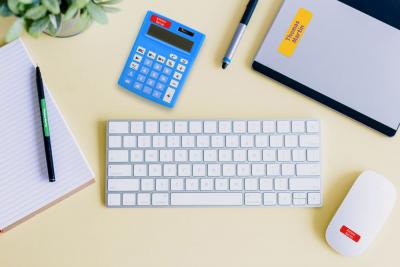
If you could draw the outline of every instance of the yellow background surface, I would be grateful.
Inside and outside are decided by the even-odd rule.
[[[104,26],[95,24],[86,32],[73,38],[59,39],[43,36],[36,40],[24,34],[23,39],[33,58],[41,67],[44,78],[92,167],[96,175],[96,183],[66,200],[0,236],[0,267],[48,267],[97,266],[180,267],[227,266],[231,267],[258,266],[399,266],[400,207],[398,203],[383,229],[367,252],[360,257],[348,258],[338,255],[327,245],[324,236],[327,225],[355,178],[365,169],[372,169],[386,176],[400,189],[400,136],[388,138],[252,70],[250,66],[253,58],[282,2],[281,0],[260,1],[231,66],[225,71],[221,70],[221,60],[247,3],[245,0],[186,1],[182,0],[126,0],[120,5],[122,11],[109,17],[109,23]],[[257,118],[318,118],[322,123],[323,174],[324,204],[322,208],[309,209],[293,208],[232,208],[106,209],[104,201],[105,157],[105,126],[108,119],[146,119]],[[117,87],[117,80],[146,12],[149,8],[205,33],[206,39],[178,102],[174,110],[167,110]],[[0,37],[13,20],[0,18]]]

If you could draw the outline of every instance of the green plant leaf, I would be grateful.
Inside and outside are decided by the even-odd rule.
[[[90,16],[97,22],[101,24],[106,24],[108,20],[105,12],[101,7],[97,5],[92,2],[89,2],[88,6],[87,4],[87,10]]]
[[[61,24],[62,18],[61,14],[57,14],[59,15],[51,15],[49,16],[50,20],[50,22],[48,26],[48,31],[52,36],[56,36],[59,32],[61,28]]]
[[[24,4],[32,4],[33,0],[17,0],[21,3]]]
[[[60,5],[58,1],[59,0],[42,0],[42,3],[51,13],[55,14],[59,14],[60,12]]]
[[[45,6],[41,5],[39,6],[38,6],[31,8],[25,13],[25,17],[29,19],[36,20],[42,17],[46,14],[47,10],[47,8]]]
[[[25,24],[25,20],[22,18],[18,18],[11,26],[7,32],[5,38],[5,40],[7,43],[12,41],[18,38],[20,35],[23,29]]]
[[[79,9],[81,9],[85,7],[90,1],[91,0],[75,0],[75,3]]]
[[[100,4],[103,5],[112,5],[117,4],[123,1],[124,0],[106,0],[104,1],[95,1],[95,2]]]
[[[118,8],[106,6],[102,6],[102,9],[106,12],[111,13],[115,13],[120,11],[120,9]]]
[[[48,26],[50,21],[49,16],[47,16],[35,21],[33,21],[28,30],[29,34],[33,36],[34,37],[38,37],[39,33],[40,33],[45,30]]]
[[[4,16],[4,17],[12,15],[12,13],[7,4],[7,1],[3,1],[5,2],[0,3],[0,16]]]
[[[16,15],[18,15],[20,12],[18,8],[18,4],[19,4],[18,0],[7,0],[7,4],[9,9]]]
[[[67,11],[64,15],[64,20],[68,20],[72,19],[77,13],[78,11],[78,7],[75,3],[73,4],[69,7]]]

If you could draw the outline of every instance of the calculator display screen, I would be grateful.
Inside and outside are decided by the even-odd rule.
[[[194,43],[192,41],[170,32],[170,31],[164,29],[153,24],[151,24],[147,33],[149,35],[153,37],[169,44],[183,50],[190,53]]]

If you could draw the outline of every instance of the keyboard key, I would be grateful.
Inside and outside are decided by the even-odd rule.
[[[148,162],[154,162],[158,161],[158,151],[156,150],[146,150],[145,153],[145,161]]]
[[[141,179],[141,190],[144,191],[153,191],[154,189],[154,179]]]
[[[273,189],[273,179],[267,178],[264,178],[260,179],[260,190],[265,191],[272,191]]]
[[[130,165],[126,165],[108,165],[108,176],[113,177],[132,176],[132,166]]]
[[[107,199],[108,206],[120,206],[121,204],[121,195],[119,194],[113,193],[109,193]]]
[[[252,149],[248,150],[248,161],[253,162],[257,161],[261,161],[261,150],[257,150]]]
[[[263,132],[266,133],[275,133],[276,131],[276,125],[275,121],[263,121],[262,126],[263,124]]]
[[[175,133],[187,133],[188,131],[188,122],[184,121],[176,121],[175,124]]]
[[[147,176],[147,165],[145,164],[137,164],[133,165],[133,173],[135,177],[143,177]]]
[[[291,160],[291,150],[284,149],[280,149],[279,151],[278,149],[278,161],[279,161],[283,162],[281,161],[287,162]]]
[[[131,150],[131,161],[134,162],[143,162],[144,160],[144,151],[142,150]]]
[[[243,198],[241,193],[171,193],[171,205],[184,206],[236,206],[243,205]]]
[[[148,166],[149,176],[154,177],[158,177],[162,176],[162,165],[160,164],[149,164]]]
[[[269,162],[273,162],[276,161],[276,150],[272,150],[268,149],[270,150],[263,150],[263,161]]]
[[[150,77],[153,79],[157,79],[159,77],[159,73],[154,71],[151,71],[150,73]]]
[[[275,190],[280,191],[284,190],[288,190],[288,179],[284,178],[277,178],[275,179],[274,180],[274,186]]]
[[[205,135],[201,135],[203,136],[197,136],[196,141],[196,142],[197,147],[206,148],[204,147],[209,147],[210,145],[210,137]]]
[[[160,161],[163,162],[171,162],[173,159],[173,150],[160,150]]]
[[[164,67],[163,72],[165,75],[170,75],[172,71],[170,68],[166,67]]]
[[[223,164],[222,169],[223,174],[222,175],[226,177],[226,176],[233,177],[231,176],[236,176],[236,168],[235,164]]]
[[[131,133],[138,134],[143,133],[144,131],[144,122],[140,121],[133,121],[135,122],[131,122]]]
[[[292,131],[295,133],[301,133],[305,132],[305,122],[303,121],[293,121],[292,124]]]
[[[316,176],[320,175],[320,165],[318,164],[296,164],[296,172],[298,176]]]
[[[217,150],[204,150],[204,161],[209,162],[213,162],[217,161]]]
[[[161,75],[159,81],[163,83],[167,83],[168,79],[168,77],[164,75]]]
[[[151,137],[149,136],[138,136],[138,147],[141,148],[147,148],[151,146]]]
[[[288,121],[278,121],[277,124],[277,132],[280,133],[289,133],[291,129],[290,124],[290,122]]]
[[[300,146],[303,147],[319,147],[319,144],[320,140],[318,135],[301,135],[300,138]]]
[[[307,160],[310,161],[320,161],[320,154],[319,150],[315,149],[308,149],[307,152]]]
[[[245,179],[245,190],[249,191],[253,191],[258,190],[258,179],[252,178],[249,178]]]
[[[184,179],[178,178],[180,179],[171,179],[171,190],[174,191],[180,191],[184,190]]]
[[[259,148],[264,148],[269,146],[269,136],[265,135],[256,135],[256,141],[255,146]]]
[[[173,177],[177,176],[177,165],[175,164],[164,164],[163,170],[164,176],[169,177]]]
[[[259,121],[249,121],[248,124],[248,132],[251,133],[260,133],[261,131],[261,122]]]
[[[246,122],[244,121],[234,121],[233,124],[233,132],[236,133],[245,133],[246,131]]]
[[[321,189],[320,186],[321,185],[320,180],[319,178],[291,178],[293,179],[289,179],[289,186],[290,190],[309,191],[318,191]]]
[[[263,200],[264,198],[263,204],[268,206],[272,206],[276,205],[277,200],[276,193],[264,193],[263,196]]]
[[[297,149],[292,151],[292,155],[293,161],[299,161],[297,162],[304,161],[306,160],[306,152],[305,150],[301,150]]]
[[[200,189],[203,191],[212,191],[214,189],[213,180],[214,179],[201,179],[200,184]]]
[[[195,147],[195,136],[182,136],[182,147],[187,148],[191,148]]]
[[[270,146],[273,147],[283,147],[283,136],[279,135],[271,135],[270,138]]]
[[[218,160],[221,162],[228,162],[232,161],[232,152],[231,150],[227,150],[221,149],[223,150],[219,150],[218,156]]]
[[[224,191],[228,190],[228,179],[216,179],[215,182],[215,189],[220,191]]]
[[[176,148],[180,146],[180,137],[178,136],[167,136],[167,147],[174,148]]]
[[[207,170],[208,176],[213,177],[221,176],[221,166],[218,164],[208,164],[207,166]]]
[[[203,151],[201,150],[190,150],[189,153],[189,160],[193,162],[199,162],[203,160]]]
[[[253,147],[254,145],[254,136],[250,135],[242,135],[240,139],[241,148],[242,147]]]
[[[175,150],[175,161],[178,162],[186,162],[188,159],[188,154],[187,150]]]
[[[150,50],[150,52],[149,50],[147,56],[152,59],[154,60],[156,57],[156,53]]]
[[[189,191],[195,191],[199,190],[199,180],[197,179],[193,179],[189,178],[187,179],[186,180],[186,190]]]
[[[200,121],[191,121],[189,124],[189,132],[192,133],[202,133],[202,122]]]
[[[129,131],[129,123],[127,122],[109,122],[109,130],[108,128],[109,133],[113,134],[122,133],[120,134],[128,133]]]
[[[306,199],[302,199],[294,198],[293,200],[293,204],[296,206],[302,206],[306,205]]]
[[[121,136],[109,136],[108,141],[108,146],[111,148],[117,148],[121,147]]]
[[[146,205],[150,205],[151,203],[151,195],[148,193],[140,193],[138,194],[137,195],[137,204],[140,206]]]
[[[307,121],[307,132],[310,133],[316,133],[320,131],[319,121]]]
[[[132,206],[136,205],[136,194],[132,193],[124,193],[122,196],[122,203],[123,201],[122,205],[127,206]]]
[[[109,162],[128,162],[128,150],[109,150],[108,153],[108,158]]]
[[[278,164],[267,164],[267,176],[279,176],[280,174],[280,165]]]
[[[250,174],[250,164],[238,164],[237,167],[237,172],[238,176],[249,176]]]
[[[222,133],[231,133],[232,129],[232,125],[230,121],[220,121],[219,124],[219,132]]]
[[[202,177],[206,176],[206,165],[204,164],[193,164],[192,169],[193,167],[193,177]]]
[[[320,205],[321,203],[321,197],[320,193],[308,193],[308,204],[311,205]]]
[[[278,204],[281,205],[291,205],[292,198],[291,193],[278,193]]]
[[[297,147],[298,145],[298,136],[296,135],[286,135],[285,138],[285,147]]]
[[[172,133],[173,131],[173,122],[171,121],[161,121],[160,124],[160,133]]]
[[[178,71],[183,72],[186,70],[186,67],[180,64],[178,64],[177,69]]]
[[[251,164],[252,168],[252,175],[255,176],[265,176],[265,164]]]
[[[138,191],[139,189],[139,180],[137,179],[109,179],[108,182],[108,190],[111,191]]]
[[[136,136],[124,136],[123,139],[123,146],[126,148],[132,148],[136,147],[137,143],[137,141]]]
[[[239,136],[235,135],[227,135],[225,139],[226,139],[226,143],[225,143],[228,148],[232,148],[239,147]],[[220,147],[222,147],[224,145],[222,141]]]
[[[159,206],[164,206],[169,205],[169,194],[167,193],[153,193],[152,196],[152,205]]]
[[[245,205],[261,205],[261,193],[246,193],[245,196]]]
[[[294,176],[295,174],[295,165],[293,164],[283,164],[281,165],[282,171],[282,175],[285,176]]]
[[[234,157],[234,161],[236,162],[240,162],[247,161],[247,154],[246,150],[234,150],[233,157]]]
[[[230,179],[230,185],[229,187],[231,191],[234,191],[243,190],[243,180],[238,178],[232,178],[234,179]]]
[[[217,131],[217,122],[215,121],[205,121],[204,124],[204,133],[216,133]]]
[[[164,136],[153,136],[153,147],[156,148],[161,148],[166,146],[166,137]]]
[[[156,63],[153,65],[153,69],[159,72],[162,70],[162,65],[158,63]]]
[[[168,191],[169,189],[169,180],[167,179],[156,179],[156,191]]]

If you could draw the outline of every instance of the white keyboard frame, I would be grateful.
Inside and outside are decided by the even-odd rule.
[[[146,120],[111,120],[107,122],[106,133],[106,168],[105,191],[105,198],[106,206],[112,208],[169,208],[212,207],[260,207],[264,208],[273,207],[285,207],[310,208],[321,207],[323,203],[322,163],[321,142],[321,128],[320,121],[316,119],[298,119],[286,120],[282,119],[278,120],[271,119],[263,120],[252,119],[226,120],[221,119],[199,120],[156,120],[152,119]],[[176,177],[154,177],[154,180],[159,179],[169,179],[169,191],[156,191],[154,182],[154,190],[150,191],[108,191],[108,180],[117,178],[124,179],[129,179],[129,177],[117,177],[109,176],[108,167],[109,164],[116,165],[123,164],[116,162],[109,162],[109,150],[129,150],[128,155],[128,161],[132,166],[132,170],[134,164],[131,160],[131,155],[130,150],[138,149],[136,142],[136,148],[124,148],[122,136],[121,140],[121,148],[109,148],[109,136],[114,135],[121,136],[132,135],[136,136],[145,135],[161,135],[165,136],[172,135],[200,135],[197,133],[189,133],[189,122],[196,121],[202,123],[202,131],[204,134],[204,122],[213,121],[217,122],[217,133],[207,133],[207,135],[240,135],[243,133],[233,133],[233,122],[242,121],[246,122],[246,132],[242,134],[255,135],[270,134],[263,132],[263,121],[275,122],[275,131],[272,135],[290,135],[294,132],[283,133],[279,133],[277,128],[277,122],[289,121],[292,129],[292,122],[297,121],[303,121],[305,128],[304,135],[310,134],[319,136],[319,143],[318,147],[312,147],[313,150],[319,149],[319,161],[315,162],[319,164],[319,172],[320,190],[313,190],[295,191],[289,189],[289,177],[288,180],[288,189],[281,191],[274,190],[268,191],[262,191],[260,188],[260,179],[265,178],[271,179],[284,178],[280,166],[281,175],[275,177],[265,176],[266,177],[255,176],[258,180],[258,190],[254,191],[246,191],[244,178],[251,178],[248,176],[242,177],[243,183],[243,189],[239,191],[219,191],[215,190],[215,183],[213,184],[214,190],[210,191],[201,191],[200,186],[201,177],[196,177],[199,181],[199,189],[196,191],[171,191],[171,180]],[[238,205],[171,205],[171,193],[239,193],[243,195],[242,204]],[[137,205],[138,193],[169,193],[169,205]],[[172,134],[160,133],[160,121],[173,122],[173,130],[176,122],[182,121],[188,122],[188,133],[174,133]],[[130,133],[131,129],[131,122],[158,122],[158,133],[146,133],[144,128],[143,133],[139,134]],[[110,122],[129,122],[129,133],[122,133],[110,134],[109,129]],[[261,205],[245,205],[245,193],[261,193]],[[285,162],[278,161],[278,151],[279,147],[271,147],[261,148],[255,146],[255,136],[254,138],[254,146],[245,148],[240,147],[234,148],[223,147],[214,149],[243,149],[247,150],[252,149],[276,149],[276,161],[270,163],[275,163],[284,164]],[[249,121],[260,121],[261,125],[261,129],[260,133],[248,133],[247,126]],[[306,192],[306,205],[294,205],[293,200],[293,193],[303,193]],[[291,204],[287,205],[278,205],[278,193],[291,193]],[[123,205],[123,193],[135,193],[136,205]],[[220,121],[227,121],[231,123],[231,133],[222,133],[218,132],[218,126]],[[276,205],[264,205],[264,193],[276,193]],[[320,204],[308,204],[308,193],[320,193]],[[120,205],[109,205],[108,194],[120,194]],[[307,133],[307,122],[316,122],[318,125],[318,132]],[[143,150],[151,149],[152,150],[163,150],[168,149],[172,150],[181,149],[199,149],[198,147],[190,148],[185,148],[181,146],[178,148],[170,148],[166,147],[160,148],[140,148]],[[221,170],[221,176],[217,177],[213,177],[214,181],[220,178],[227,178],[229,188],[229,179],[233,177],[226,177],[222,176],[222,167]],[[204,157],[202,162],[191,162],[191,164],[208,164],[211,162],[205,162]],[[242,162],[237,162],[234,164],[244,163],[251,164],[258,163],[257,162],[246,161]],[[142,179],[142,177],[133,177],[133,170],[130,179]],[[211,149],[211,139],[210,146],[201,148],[202,150]],[[233,162],[223,162],[217,161],[221,164],[227,163],[228,164]],[[175,160],[169,163],[179,164]],[[302,163],[291,161],[285,163]],[[165,164],[158,160],[157,164]],[[285,142],[284,136],[282,141]],[[282,146],[283,149],[288,147]],[[275,182],[273,180],[273,188]],[[288,149],[295,149],[291,147]]]

